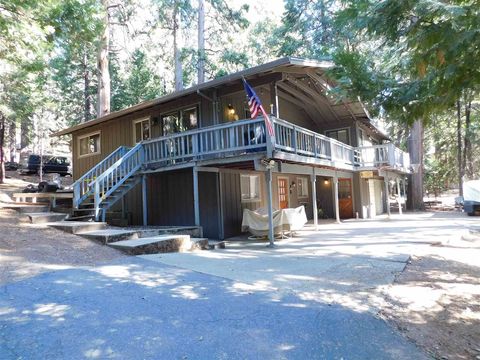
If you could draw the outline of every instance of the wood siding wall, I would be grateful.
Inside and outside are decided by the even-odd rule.
[[[148,175],[148,179],[147,183],[148,189],[148,223],[151,225],[168,226],[189,226],[194,225],[193,190],[193,180],[192,169],[176,171],[152,174]]]

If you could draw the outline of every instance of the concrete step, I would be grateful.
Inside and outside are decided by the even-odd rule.
[[[25,213],[25,214],[29,219],[30,223],[35,224],[47,223],[60,221],[64,220],[67,216],[68,215],[64,213],[48,212],[41,212],[39,213]]]
[[[225,241],[209,240],[208,241],[208,249],[212,250],[215,249],[225,249],[226,247]]]
[[[77,235],[93,240],[97,241],[103,244],[107,244],[115,242],[127,240],[138,239],[139,237],[138,231],[131,230],[113,229],[105,229],[101,230],[98,230],[82,232],[77,233]]]
[[[3,208],[15,210],[18,212],[23,214],[28,213],[34,213],[49,212],[50,210],[49,205],[41,204],[37,204],[37,205],[29,203],[23,203],[18,204],[12,203],[11,205],[5,206]]]
[[[192,238],[188,235],[171,234],[173,235],[167,235],[145,238],[141,238],[133,240],[128,240],[120,241],[108,244],[108,245],[132,255],[153,254],[157,253],[178,252],[183,252],[206,249],[208,246],[208,239],[204,238]]]
[[[95,215],[93,214],[86,214],[88,215],[84,215],[76,216],[77,215],[72,216],[68,216],[65,220],[66,221],[81,221],[86,222],[95,218]]]
[[[73,234],[77,234],[81,232],[85,232],[97,230],[102,230],[106,228],[107,224],[102,222],[90,222],[84,221],[86,222],[78,221],[58,221],[60,222],[51,223],[47,224],[51,227]]]

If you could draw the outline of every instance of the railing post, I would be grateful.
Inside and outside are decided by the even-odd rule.
[[[389,165],[393,167],[397,166],[396,165],[395,156],[395,147],[393,143],[389,143],[387,149],[388,149],[388,153]]]
[[[79,200],[81,196],[80,194],[81,190],[81,183],[75,183],[73,187],[73,207],[76,209],[78,209],[79,204]]]
[[[267,156],[268,158],[272,158],[273,157],[273,153],[275,149],[275,134],[274,136],[270,136],[268,133],[268,131],[266,131],[266,144]],[[274,126],[274,123],[271,124]],[[267,130],[266,128],[265,130]]]
[[[335,160],[334,151],[334,147],[331,137],[328,142],[329,142],[330,150],[330,160],[333,161]]]
[[[199,134],[197,133],[196,133],[192,135],[192,150],[193,160],[197,160],[198,154],[198,138]]]
[[[297,153],[297,130],[295,126],[293,126],[293,131],[292,142],[292,146],[294,150],[295,153]]]
[[[95,181],[94,186],[94,207],[95,221],[99,221],[100,213],[101,210],[100,205],[100,189],[99,182],[97,181]]]

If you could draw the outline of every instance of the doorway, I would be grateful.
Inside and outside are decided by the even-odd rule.
[[[289,207],[289,199],[288,195],[289,193],[288,182],[288,178],[280,178],[279,176],[278,181],[278,189],[279,203],[279,207],[280,209],[284,209]]]
[[[352,180],[348,178],[340,178],[338,181],[338,185],[339,207],[339,214],[341,219],[347,219],[353,217],[353,209],[352,186]]]

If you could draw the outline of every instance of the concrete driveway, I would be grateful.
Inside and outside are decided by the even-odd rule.
[[[409,213],[402,215],[393,215],[390,219],[383,217],[376,220],[351,220],[338,224],[330,222],[319,225],[319,229],[316,233],[311,226],[298,233],[297,237],[278,241],[276,249],[265,248],[266,243],[233,242],[227,245],[227,249],[209,252],[157,254],[142,256],[147,259],[236,281],[238,286],[245,286],[253,290],[268,291],[272,294],[287,293],[294,293],[301,299],[340,304],[356,311],[369,311],[375,313],[382,306],[383,292],[393,281],[395,276],[403,270],[411,255],[435,254],[440,256],[448,253],[448,258],[455,259],[455,247],[449,245],[458,240],[469,228],[477,226],[478,220],[459,213]],[[465,251],[458,251],[458,257],[464,263],[478,265],[477,255],[473,252],[470,258],[465,256]]]
[[[262,359],[424,359],[424,353],[374,314],[381,304],[381,291],[391,284],[395,275],[403,269],[411,252],[449,251],[453,257],[455,248],[431,246],[441,242],[447,244],[460,236],[462,227],[474,224],[474,220],[447,215],[417,214],[381,221],[350,222],[325,225],[317,233],[306,231],[301,237],[279,243],[276,249],[266,249],[264,244],[234,244],[221,251],[157,255],[144,258],[125,257],[97,266],[76,267],[45,273],[0,287],[0,359]]]
[[[397,333],[384,322],[365,312],[354,311],[346,307],[301,299],[294,294],[283,294],[274,299],[269,291],[253,291],[247,286],[234,281],[136,258],[124,259],[93,268],[64,270],[45,273],[26,280],[0,287],[0,359],[268,359],[425,359],[422,352]]]

